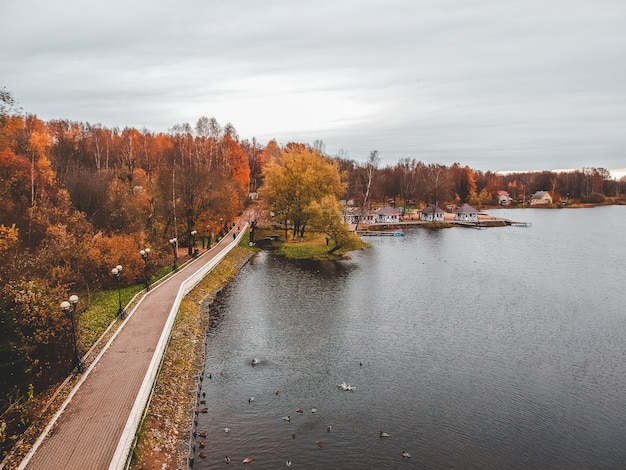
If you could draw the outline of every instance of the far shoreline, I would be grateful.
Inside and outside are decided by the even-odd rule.
[[[358,230],[356,230],[356,224],[349,224],[349,231],[353,233],[358,233],[364,231],[377,231],[394,230],[414,228],[425,228],[436,229],[473,226],[478,227],[499,227],[522,224],[526,222],[513,220],[484,213],[484,211],[491,210],[507,210],[512,209],[521,211],[527,209],[541,209],[545,210],[556,209],[585,209],[597,207],[617,205],[626,205],[626,200],[621,198],[615,198],[604,203],[574,203],[565,205],[559,204],[540,204],[523,206],[519,205],[494,205],[484,206],[479,209],[478,217],[478,221],[473,222],[461,221],[455,220],[455,214],[450,212],[445,212],[444,217],[444,221],[426,221],[419,219],[418,215],[409,215],[396,222],[366,224],[362,223],[358,225]]]

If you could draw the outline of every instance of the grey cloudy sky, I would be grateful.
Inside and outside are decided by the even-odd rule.
[[[24,110],[46,120],[62,118],[120,128],[129,126],[158,132],[185,121],[193,125],[200,116],[215,117],[221,124],[232,123],[242,139],[257,138],[262,145],[274,137],[279,143],[324,141],[327,153],[364,161],[372,150],[378,150],[384,165],[408,156],[428,163],[459,164],[485,171],[540,170],[598,167],[614,170],[626,168],[626,2],[622,0],[262,0],[178,0],[113,0],[95,2],[78,0],[0,0],[0,85],[12,92]]]

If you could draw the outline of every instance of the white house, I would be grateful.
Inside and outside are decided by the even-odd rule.
[[[548,191],[537,191],[531,196],[530,205],[552,204],[553,200]]]
[[[463,205],[455,210],[455,220],[459,221],[472,222],[478,222],[478,215],[479,211],[467,204],[463,204]]]
[[[512,199],[507,191],[501,190],[497,192],[497,203],[500,205],[511,205],[512,201]]]
[[[377,223],[395,223],[400,221],[400,214],[398,210],[388,205],[375,211]]]
[[[430,205],[421,211],[421,220],[426,221],[443,222],[445,217],[445,212],[440,208],[433,205]]]
[[[370,210],[364,211],[361,208],[349,207],[342,211],[342,222],[349,224],[363,224],[367,225],[372,224],[377,222],[377,216],[376,212]]]

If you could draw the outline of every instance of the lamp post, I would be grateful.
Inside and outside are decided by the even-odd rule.
[[[150,290],[150,281],[149,277],[147,273],[147,267],[148,259],[150,252],[150,248],[145,248],[141,250],[140,249],[140,254],[144,262],[144,286],[146,290]]]
[[[82,373],[84,370],[84,365],[80,357],[78,352],[76,331],[75,322],[76,305],[79,299],[77,295],[70,295],[69,300],[63,301],[60,305],[61,309],[66,312],[69,316],[71,321],[72,329],[72,337],[74,354],[73,363],[73,369],[77,371]]]
[[[173,271],[177,271],[177,245],[178,241],[177,238],[173,238],[169,240],[169,244],[172,246],[174,259],[173,262]]]
[[[197,235],[197,231],[193,229],[190,233],[190,234],[189,255],[192,256],[196,257],[195,244],[195,236]]]
[[[122,265],[118,265],[110,271],[112,274],[116,279],[118,294],[118,298],[119,306],[117,314],[117,318],[122,319],[124,318],[124,310],[122,306],[121,298],[120,281],[120,277],[122,269]]]

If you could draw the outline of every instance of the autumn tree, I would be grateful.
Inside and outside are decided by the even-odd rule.
[[[250,183],[250,169],[248,157],[239,144],[230,133],[226,133],[223,140],[224,155],[224,159],[226,163],[227,173],[230,178],[237,184],[242,192],[247,194]]]
[[[42,388],[63,377],[71,368],[71,356],[70,325],[67,317],[58,306],[58,299],[64,298],[65,293],[63,289],[50,286],[46,280],[25,280],[23,281],[11,281],[5,288],[5,295],[7,299],[5,306],[9,313],[16,318],[23,349],[27,354],[32,372],[32,379],[38,388]]]
[[[196,236],[203,238],[219,233],[226,221],[230,222],[243,208],[244,199],[248,192],[250,175],[247,156],[236,139],[236,133],[232,125],[226,125],[220,138],[217,134],[221,129],[215,120],[201,118],[196,125],[196,136],[193,135],[191,128],[188,124],[177,125],[171,131],[172,145],[167,153],[167,164],[158,168],[156,187],[155,214],[162,216],[161,233],[187,242],[188,253],[192,255],[192,231],[197,232]],[[220,218],[223,222],[217,223]]]
[[[487,192],[494,200],[496,199],[497,191],[506,189],[505,188],[502,175],[491,171],[487,171],[486,173],[479,173],[482,183],[477,185],[480,190],[484,188]]]
[[[461,179],[460,190],[459,195],[462,202],[470,202],[470,200],[476,196],[477,192],[477,187],[476,180],[474,172],[470,167],[466,165],[461,171]]]
[[[272,161],[268,164],[264,173],[264,185],[262,189],[263,194],[267,197],[271,210],[275,212],[284,226],[286,237],[289,225],[293,230],[293,238],[304,236],[307,226],[314,213],[314,204],[321,202],[324,197],[329,195],[338,198],[345,190],[336,164],[313,149],[299,145],[290,145],[283,151],[280,159]]]
[[[310,224],[313,230],[326,234],[328,238],[333,240],[334,247],[329,251],[332,252],[343,246],[351,237],[347,224],[343,222],[341,215],[341,208],[339,202],[335,196],[331,195],[325,195],[320,201],[315,200],[310,204],[311,214],[311,219]]]
[[[17,155],[10,149],[0,150],[0,198],[3,202],[0,205],[0,224],[10,225],[15,224],[24,234],[28,229],[28,217],[30,202],[30,181],[31,165],[27,158]]]
[[[259,153],[253,166],[251,166],[251,179],[255,190],[263,184],[263,174],[266,166],[271,162],[280,158],[281,154],[281,150],[275,139],[269,141],[261,153]]]
[[[138,163],[141,148],[140,141],[140,134],[136,129],[130,128],[125,128],[119,138],[119,146],[117,154],[119,163],[118,168],[118,177],[128,185],[129,191],[132,191],[133,187],[133,183],[134,173]]]
[[[240,143],[240,147],[247,156],[248,160],[249,174],[250,183],[249,188],[249,192],[256,192],[260,183],[262,171],[266,163],[262,158],[262,149],[255,137],[251,141],[245,140]]]

